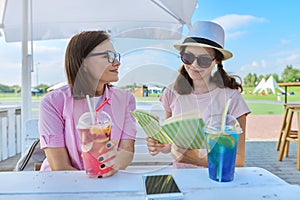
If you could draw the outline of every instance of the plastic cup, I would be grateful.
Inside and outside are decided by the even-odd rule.
[[[229,115],[226,116],[225,128],[221,128],[222,115],[216,115],[211,117],[207,122],[205,127],[206,141],[208,156],[208,166],[209,178],[216,181],[221,182],[228,182],[234,180],[234,175],[236,159],[236,153],[238,145],[238,140],[239,136],[242,131],[238,122],[235,118]]]
[[[112,122],[110,117],[107,113],[103,111],[96,112],[95,124],[92,123],[91,115],[88,111],[80,116],[77,127],[80,133],[81,139],[81,143],[82,155],[84,166],[86,173],[89,177],[98,177],[110,171],[113,167],[106,166],[104,162],[102,155],[110,150],[114,146],[110,141],[111,130],[112,126]]]

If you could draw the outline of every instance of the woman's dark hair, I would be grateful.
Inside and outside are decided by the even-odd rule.
[[[91,78],[92,76],[88,70],[84,69],[83,62],[89,53],[97,46],[105,40],[109,39],[109,35],[104,31],[84,31],[72,37],[67,47],[65,55],[65,68],[68,80],[68,83],[71,88],[72,94],[75,99],[85,98],[86,95],[95,96],[97,86],[98,82],[96,82]]]
[[[217,66],[217,70],[211,78],[213,82],[215,82],[219,88],[225,88],[227,87],[233,89],[238,89],[241,93],[243,90],[243,88],[241,84],[236,81],[236,77],[237,78],[241,81],[240,77],[235,75],[231,76],[223,69],[222,61],[224,57],[223,58],[223,54],[219,51],[215,49],[214,48],[215,54],[215,59],[220,62]],[[179,70],[179,74],[174,84],[174,88],[180,95],[189,94],[194,90],[194,87],[193,82],[191,78],[188,74],[184,66],[181,66]],[[185,47],[184,47],[180,50],[183,52],[185,51]]]

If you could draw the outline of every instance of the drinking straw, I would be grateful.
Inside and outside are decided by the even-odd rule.
[[[86,95],[86,98],[87,102],[91,117],[92,121],[92,124],[95,124],[95,121],[94,112],[92,108],[90,99],[89,95]]]
[[[230,98],[229,98],[225,106],[224,110],[222,114],[221,129],[222,132],[225,131],[226,119],[227,114],[229,107],[230,104],[232,99]]]
[[[103,108],[106,103],[111,99],[109,98],[106,99],[106,100],[102,102],[100,106],[96,109],[96,113],[97,112]]]
[[[217,176],[219,182],[223,181],[222,180],[223,166],[224,159],[224,155],[225,149],[226,147],[223,146],[219,147],[221,148],[219,164],[218,163]],[[226,119],[227,114],[228,110],[230,104],[232,99],[230,97],[226,103],[225,107],[222,114],[221,125],[221,133],[223,133],[225,131]]]
[[[227,147],[221,146],[220,149],[220,158],[219,162],[217,166],[218,167],[217,172],[217,178],[219,182],[222,182],[223,166],[224,158],[225,148]]]

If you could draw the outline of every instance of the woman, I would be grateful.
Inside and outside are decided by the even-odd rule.
[[[179,74],[175,82],[164,91],[160,99],[165,109],[165,117],[168,118],[180,114],[196,110],[200,112],[204,122],[208,120],[210,116],[222,113],[229,98],[231,99],[231,103],[227,113],[237,118],[243,131],[239,138],[236,163],[237,166],[243,166],[245,159],[245,138],[246,116],[251,112],[240,94],[243,90],[241,84],[237,82],[233,76],[229,76],[223,68],[222,61],[228,59],[233,56],[231,52],[223,48],[224,44],[224,32],[222,27],[215,23],[202,21],[194,24],[189,35],[182,44],[173,45],[179,51],[183,65],[179,70]],[[160,152],[167,153],[171,151],[174,158],[180,163],[185,163],[200,166],[207,166],[207,162],[206,151],[201,149],[193,150],[182,149],[174,145],[169,145],[161,144],[157,141],[151,138],[147,138],[147,143],[150,154],[155,155]]]
[[[84,168],[81,153],[80,137],[76,127],[79,118],[82,113],[88,111],[86,99],[86,95],[90,95],[92,102],[96,107],[109,97],[110,99],[102,109],[111,116],[113,123],[111,134],[111,140],[116,146],[103,156],[109,160],[106,164],[112,166],[114,169],[102,176],[107,177],[112,175],[120,169],[125,169],[131,162],[133,158],[135,137],[136,133],[136,123],[130,112],[135,109],[136,105],[134,97],[130,92],[115,89],[109,83],[118,81],[118,71],[120,64],[120,54],[116,53],[107,33],[103,31],[86,31],[72,37],[67,47],[65,57],[65,68],[69,84],[49,93],[42,99],[40,107],[39,129],[41,142],[41,148],[45,149],[46,158],[42,165],[41,170],[83,170]]]

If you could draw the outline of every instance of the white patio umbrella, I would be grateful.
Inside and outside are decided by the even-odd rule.
[[[3,31],[6,42],[13,42],[22,41],[22,112],[21,123],[23,128],[22,133],[22,138],[25,142],[24,129],[24,122],[30,118],[31,104],[30,98],[31,76],[30,71],[31,67],[28,63],[28,41],[37,40],[59,39],[68,38],[77,33],[84,30],[107,30],[114,37],[150,38],[155,39],[180,39],[182,31],[183,25],[191,26],[191,18],[197,4],[197,0],[0,0],[0,27]],[[23,144],[22,153],[26,149]]]

